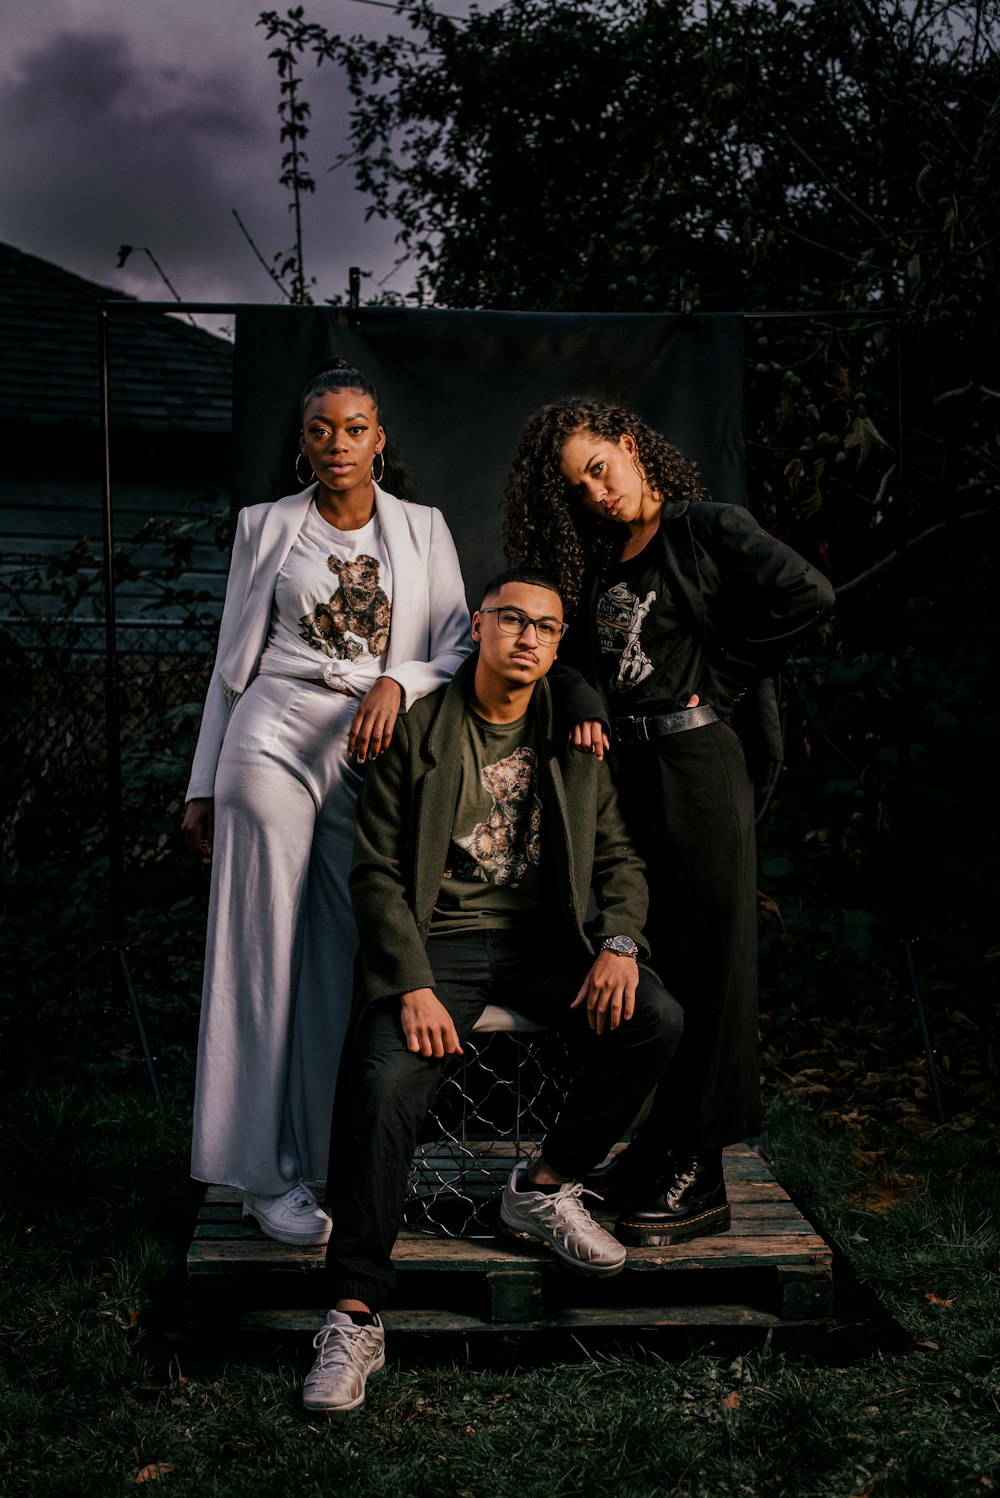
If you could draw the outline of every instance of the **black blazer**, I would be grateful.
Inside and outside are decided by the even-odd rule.
[[[700,646],[692,677],[683,687],[711,702],[705,679],[725,682],[737,704],[731,725],[740,733],[751,772],[760,783],[766,781],[775,762],[783,758],[778,698],[779,673],[795,646],[832,611],[835,595],[830,582],[798,554],[765,531],[743,505],[708,502],[666,502],[659,530],[650,544],[659,548],[659,562]],[[599,578],[590,574],[585,582],[577,626],[566,635],[570,659],[593,685],[600,686],[596,632],[593,623]]]

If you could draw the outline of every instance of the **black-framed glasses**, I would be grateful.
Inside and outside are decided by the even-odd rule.
[[[496,613],[498,628],[506,634],[517,636],[524,632],[528,625],[533,625],[539,642],[546,645],[555,645],[562,639],[569,625],[550,617],[533,618],[519,609],[508,606],[500,606],[479,610],[481,614]]]

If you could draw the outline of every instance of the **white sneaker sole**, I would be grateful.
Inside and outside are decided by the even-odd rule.
[[[385,1363],[384,1349],[380,1360],[372,1364],[366,1376],[366,1386],[358,1397],[349,1403],[333,1404],[326,1404],[315,1398],[311,1398],[307,1392],[303,1392],[303,1406],[305,1410],[315,1413],[324,1413],[330,1415],[347,1415],[360,1412],[364,1406],[367,1389],[367,1381],[383,1370]]]
[[[620,1261],[610,1264],[602,1264],[582,1260],[572,1255],[560,1244],[544,1234],[530,1230],[522,1223],[511,1222],[505,1216],[501,1207],[499,1222],[504,1235],[512,1239],[541,1245],[547,1248],[563,1263],[571,1268],[589,1276],[594,1275],[608,1277],[616,1275],[624,1269],[627,1258],[624,1250]]]
[[[262,1233],[275,1241],[292,1246],[321,1246],[326,1244],[332,1231],[332,1223],[321,1229],[304,1233],[296,1233],[292,1230],[276,1228],[253,1212],[245,1209],[243,1213],[243,1223],[254,1223]]]

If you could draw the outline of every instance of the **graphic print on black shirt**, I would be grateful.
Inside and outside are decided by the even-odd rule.
[[[596,603],[596,623],[598,647],[603,655],[619,655],[618,667],[610,672],[609,685],[611,691],[627,691],[643,682],[654,670],[653,662],[643,650],[640,640],[642,626],[656,598],[655,591],[650,590],[642,600],[631,591],[626,582],[619,581],[598,596]]]
[[[446,878],[479,880],[517,889],[531,865],[537,866],[540,858],[541,802],[537,794],[537,757],[534,749],[521,745],[505,758],[482,767],[481,783],[493,800],[486,821],[477,823],[469,835],[452,839]]]
[[[370,555],[363,554],[348,562],[332,554],[327,559],[327,567],[339,579],[339,585],[327,603],[321,604],[300,618],[300,637],[311,647],[332,658],[354,660],[366,646],[372,658],[381,655],[388,643],[391,609],[388,597],[381,587],[379,561]]]

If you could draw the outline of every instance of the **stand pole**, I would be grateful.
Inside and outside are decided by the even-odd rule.
[[[68,985],[99,956],[108,957],[113,994],[126,1000],[135,1025],[154,1098],[161,1116],[165,1111],[154,1062],[128,962],[128,947],[125,941],[124,882],[122,863],[123,831],[121,800],[122,789],[120,749],[119,681],[113,563],[113,536],[110,467],[110,430],[108,312],[102,307],[98,314],[101,392],[103,577],[105,624],[105,710],[109,892],[111,938],[88,954],[50,988],[50,993]]]
[[[897,597],[896,611],[900,624],[900,644],[896,662],[897,696],[897,803],[891,832],[896,848],[895,886],[897,905],[894,915],[900,949],[902,985],[908,986],[918,1019],[938,1121],[946,1122],[932,1040],[913,954],[913,944],[906,926],[912,918],[913,847],[912,842],[912,706],[910,669],[912,656],[909,627],[908,528],[906,470],[908,438],[905,425],[905,361],[903,355],[905,321],[901,315],[897,318],[895,343],[897,398],[896,436],[898,491]]]
[[[161,1116],[165,1111],[155,1066],[128,961],[128,947],[125,940],[124,881],[122,864],[123,826],[121,800],[122,789],[120,747],[119,681],[113,562],[113,535],[110,466],[110,428],[108,312],[100,307],[98,314],[101,407],[102,475],[103,588],[105,620],[105,712],[109,894],[111,940],[103,942],[49,988],[50,993],[68,985],[99,956],[108,957],[113,994],[127,1002],[137,1032],[152,1091]]]
[[[162,1115],[164,1108],[153,1059],[129,967],[125,940],[121,763],[118,665],[114,578],[110,438],[108,311],[102,307],[99,311],[103,521],[103,572],[105,623],[105,708],[107,776],[107,823],[111,928],[111,940],[98,949],[110,954],[113,989],[126,996],[137,1031],[154,1097]]]

